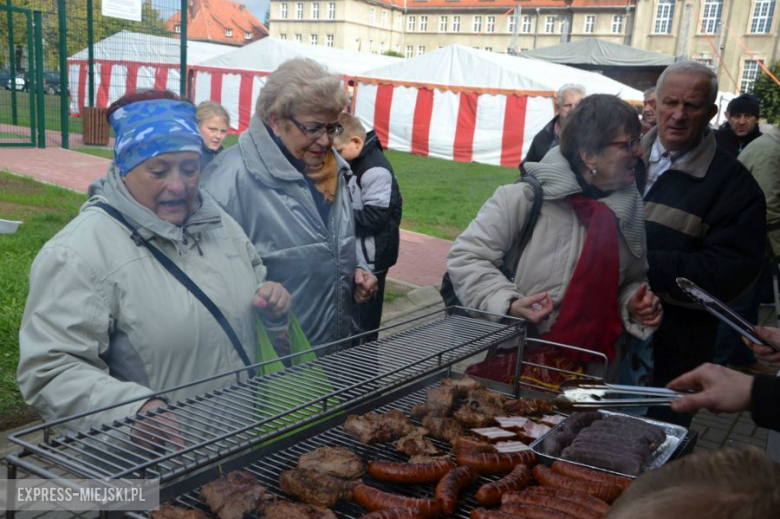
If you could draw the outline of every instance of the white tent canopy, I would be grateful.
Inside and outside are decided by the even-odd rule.
[[[358,77],[355,106],[356,115],[369,127],[374,128],[385,146],[393,149],[460,161],[472,161],[516,167],[529,148],[534,135],[554,116],[554,94],[563,84],[576,83],[583,85],[589,93],[613,94],[627,101],[639,104],[643,98],[642,92],[601,75],[566,66],[474,49],[458,45],[450,45],[434,52],[366,72]]]
[[[353,51],[330,47],[303,44],[268,37],[192,67],[194,74],[194,98],[196,102],[209,100],[222,104],[231,116],[231,129],[242,131],[247,127],[256,100],[266,80],[266,76],[278,68],[282,63],[295,58],[309,58],[324,66],[332,73],[348,78],[355,76],[375,67],[400,62],[399,58]]]
[[[146,88],[165,88],[178,92],[180,75],[181,43],[180,39],[122,31],[95,43],[93,50],[95,65],[94,70],[95,92],[94,106],[104,108],[130,90]],[[72,92],[71,109],[72,114],[81,114],[81,108],[86,106],[88,62],[88,49],[84,49],[68,58],[70,91]],[[218,44],[193,41],[187,41],[187,67],[216,57],[222,54],[233,51],[235,47]]]

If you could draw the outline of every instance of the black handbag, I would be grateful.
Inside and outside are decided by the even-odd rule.
[[[532,174],[524,173],[516,182],[525,182],[530,184],[533,190],[533,198],[531,210],[516,240],[507,252],[500,268],[501,272],[509,281],[514,281],[514,277],[520,258],[530,239],[539,216],[543,199],[543,188],[537,179]],[[440,293],[445,305],[446,315],[469,315],[456,294],[448,271],[444,273],[440,289]]]

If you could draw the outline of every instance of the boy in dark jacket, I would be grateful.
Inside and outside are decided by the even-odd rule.
[[[391,165],[383,153],[381,144],[373,130],[367,133],[359,119],[343,112],[338,119],[345,131],[334,140],[334,146],[341,156],[350,163],[358,189],[350,191],[359,194],[359,200],[353,199],[355,215],[358,252],[363,256],[378,280],[378,290],[373,299],[357,306],[356,320],[362,331],[376,330],[380,325],[387,272],[397,261],[399,248],[399,227],[402,211],[402,197]],[[372,334],[366,337],[367,341],[376,340],[378,334]]]

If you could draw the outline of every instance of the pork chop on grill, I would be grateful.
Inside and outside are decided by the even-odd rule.
[[[151,512],[150,515],[151,519],[210,519],[209,515],[202,511],[197,509],[187,509],[169,505],[162,505],[156,510]]]
[[[454,405],[456,399],[458,398],[460,390],[454,386],[440,386],[427,390],[426,403],[415,405],[412,410],[412,416],[417,416],[421,417],[425,415],[442,416],[446,416]]]
[[[398,451],[406,454],[410,456],[421,455],[431,455],[438,454],[439,450],[434,446],[432,442],[425,437],[428,432],[427,428],[418,427],[416,430],[399,439],[393,443],[394,448]]]
[[[200,493],[201,498],[220,519],[241,519],[248,513],[254,510],[266,493],[266,488],[260,485],[255,476],[246,471],[233,471],[204,486]]]
[[[486,427],[495,424],[495,417],[504,415],[505,413],[501,396],[497,393],[482,389],[483,390],[473,390],[468,393],[461,406],[453,415],[455,419],[463,425],[469,427]]]
[[[337,519],[336,515],[330,510],[309,504],[301,503],[296,503],[285,500],[277,500],[263,505],[258,509],[258,517],[265,519]]]
[[[297,497],[307,503],[319,506],[332,507],[340,500],[351,500],[354,488],[360,481],[342,479],[309,469],[293,469],[281,473],[279,477],[280,488],[286,493]]]
[[[429,435],[435,438],[447,441],[452,444],[459,437],[463,435],[463,429],[459,422],[454,419],[447,417],[443,417],[427,415],[422,418],[422,426],[429,430]]]
[[[392,410],[383,414],[370,412],[361,416],[353,415],[348,416],[343,426],[345,431],[362,443],[367,444],[378,442],[385,442],[391,440],[393,436],[402,436],[410,433],[414,431],[415,427],[406,415],[399,410]]]
[[[339,446],[335,447],[322,447],[302,455],[299,459],[298,468],[303,469],[312,469],[336,477],[348,479],[356,479],[361,477],[365,471],[365,467],[363,462],[354,452],[344,447]]]

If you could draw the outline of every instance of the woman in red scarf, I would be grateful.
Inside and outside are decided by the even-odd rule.
[[[641,167],[640,124],[633,108],[613,95],[593,95],[584,99],[569,117],[562,131],[560,145],[550,150],[540,162],[524,164],[525,173],[535,176],[543,188],[543,203],[530,240],[521,257],[512,282],[498,268],[520,232],[532,205],[533,189],[525,182],[500,187],[484,205],[475,219],[455,242],[448,256],[448,270],[457,294],[465,306],[490,313],[497,319],[506,315],[522,318],[534,324],[541,338],[602,353],[607,356],[610,366],[617,366],[616,343],[624,330],[641,339],[647,338],[661,322],[662,306],[646,284],[647,261],[642,200],[636,186],[635,167]],[[584,367],[587,372],[610,379],[616,379],[618,369],[598,370],[595,356],[562,349],[570,360]]]

